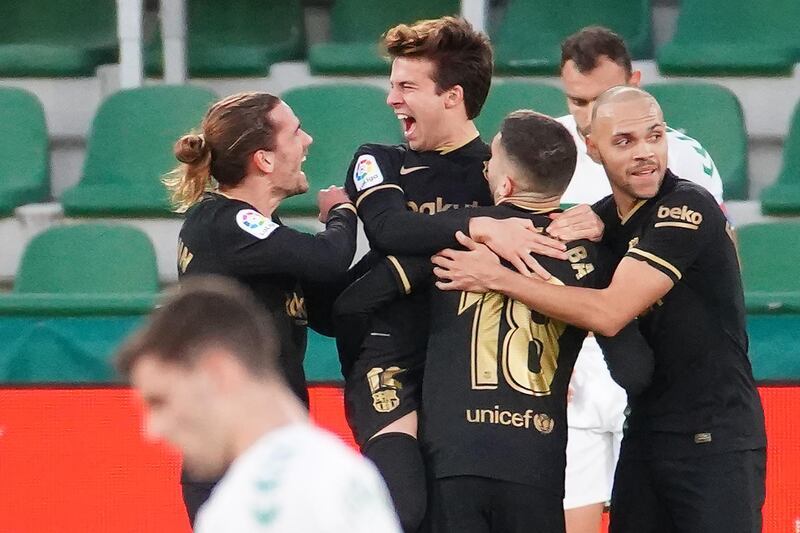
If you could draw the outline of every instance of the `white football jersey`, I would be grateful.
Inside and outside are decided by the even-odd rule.
[[[718,203],[722,204],[722,182],[716,166],[711,157],[698,141],[674,129],[667,128],[668,154],[668,167],[678,177],[692,181],[702,186],[712,193]],[[569,186],[562,198],[563,203],[571,204],[586,203],[591,204],[611,194],[611,189],[602,165],[596,163],[588,156],[585,141],[577,131],[576,122],[571,114],[556,119],[570,131],[576,143],[578,154],[576,169]]]
[[[625,392],[611,378],[601,351],[592,336],[586,339],[576,362],[571,382],[573,400],[568,405],[568,423],[570,427],[603,431],[621,431],[624,418],[621,414],[627,405]],[[721,205],[723,201],[723,191],[721,178],[711,157],[698,141],[674,129],[667,129],[668,154],[668,168],[678,177],[692,181],[706,188]],[[571,204],[585,203],[592,204],[612,193],[604,168],[589,157],[584,139],[579,135],[573,115],[567,115],[556,119],[570,131],[577,146],[577,163],[575,172],[569,185],[562,198],[562,203]]]
[[[254,533],[281,532],[304,533],[400,533],[401,529],[393,509],[388,491],[374,466],[334,436],[310,424],[291,425],[266,434],[234,462],[198,514],[194,533]]]

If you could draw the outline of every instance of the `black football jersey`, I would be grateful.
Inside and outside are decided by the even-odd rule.
[[[308,317],[303,288],[304,283],[332,281],[348,269],[355,250],[356,214],[349,203],[331,211],[326,230],[316,235],[305,234],[283,225],[277,217],[266,218],[250,204],[214,193],[206,193],[202,199],[188,210],[179,236],[178,263],[179,279],[189,275],[216,274],[233,278],[249,288],[274,318],[281,344],[280,361],[292,390],[307,403],[308,399],[303,363],[306,346],[306,328]]]
[[[490,157],[489,147],[478,137],[463,146],[447,152],[433,151],[417,152],[404,145],[363,145],[357,151],[350,166],[344,188],[356,205],[372,249],[383,254],[430,254],[448,246],[456,246],[455,232],[468,230],[468,207],[491,205],[491,197],[483,172],[484,164]],[[390,349],[400,357],[425,350],[427,335],[427,301],[423,292],[415,292],[410,298],[392,302],[376,310],[370,317],[370,330],[381,333],[381,338],[366,336],[364,342],[380,343],[374,349]],[[361,330],[338,331],[340,349],[348,346],[361,348]],[[350,353],[339,353],[345,370],[357,355],[357,349]]]
[[[686,456],[763,447],[766,443],[763,412],[749,360],[743,295],[739,265],[728,222],[711,194],[692,182],[680,179],[668,171],[656,196],[640,203],[624,218],[620,218],[613,196],[597,202],[595,209],[606,224],[604,239],[618,258],[628,257],[645,262],[673,280],[675,286],[639,318],[641,331],[654,350],[655,368],[651,386],[639,398],[632,399],[626,439],[658,456]]]
[[[462,475],[478,476],[532,485],[563,495],[567,428],[567,390],[573,367],[587,332],[533,311],[523,304],[498,293],[483,294],[434,290],[431,294],[430,328],[424,380],[421,435],[433,474],[438,478]],[[561,261],[542,256],[535,257],[554,276],[553,283],[594,288],[606,287],[612,265],[601,247],[588,241],[576,241],[568,244],[568,261]],[[649,351],[633,323],[614,339],[603,339],[603,348],[608,358],[615,351],[629,359],[640,347]],[[527,216],[539,227],[545,227],[551,222],[544,211],[527,211],[519,207],[503,204],[480,210],[496,217]],[[631,334],[638,338],[638,344],[623,346]]]

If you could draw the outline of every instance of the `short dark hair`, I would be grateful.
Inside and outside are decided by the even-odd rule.
[[[116,365],[120,373],[127,378],[137,361],[145,355],[154,356],[163,361],[190,366],[210,347],[221,347],[229,351],[253,374],[260,377],[278,377],[277,362],[280,347],[273,317],[268,314],[264,306],[258,302],[248,289],[229,279],[218,276],[194,276],[183,282],[178,290],[166,297],[150,316],[145,325],[129,338],[117,354]]]
[[[473,29],[472,25],[463,18],[446,16],[438,19],[419,21],[412,25],[401,24],[390,29],[384,36],[384,45],[391,58],[405,57],[431,60],[435,66],[433,79],[440,93],[458,85],[463,88],[465,106],[468,119],[473,119],[478,116],[488,95],[493,71],[493,52],[486,34]]]
[[[563,125],[549,116],[529,110],[517,110],[506,116],[500,128],[500,141],[501,145],[522,175],[518,176],[524,180],[521,184],[527,191],[561,196],[566,189],[575,171],[577,159],[577,150],[573,137]]]
[[[590,26],[582,29],[567,38],[561,45],[561,66],[562,70],[567,60],[572,60],[580,73],[590,72],[596,68],[600,58],[604,56],[623,68],[629,77],[632,71],[631,57],[623,39],[616,33],[607,28],[600,26]]]

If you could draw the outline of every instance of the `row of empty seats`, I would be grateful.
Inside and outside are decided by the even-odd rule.
[[[68,216],[115,216],[162,217],[171,215],[167,194],[158,178],[177,164],[171,152],[174,141],[181,135],[198,126],[208,106],[218,97],[210,90],[193,86],[151,86],[121,91],[108,97],[98,110],[89,133],[84,168],[79,184],[65,191],[59,200]],[[289,199],[281,209],[286,214],[315,214],[316,190],[344,181],[350,158],[359,144],[366,142],[398,143],[403,141],[396,118],[385,103],[386,91],[372,85],[326,84],[292,89],[282,94],[315,140],[304,167],[311,184],[311,193]],[[662,104],[667,122],[699,140],[714,158],[722,177],[727,200],[748,199],[748,159],[747,138],[740,104],[733,93],[720,86],[704,83],[672,83],[647,86]],[[48,143],[47,131],[41,106],[34,96],[20,89],[0,88],[0,156],[5,163],[0,167],[0,216],[7,216],[19,205],[49,199]],[[495,82],[485,106],[476,122],[486,141],[498,130],[502,118],[512,110],[527,107],[556,117],[568,113],[562,91],[551,85],[522,81]],[[761,197],[764,214],[800,214],[800,105],[784,147],[784,167],[776,183],[764,191]]]
[[[800,2],[789,0],[754,1],[750,0],[727,0],[722,8],[718,0],[682,0],[674,38],[654,53],[651,0],[619,0],[611,3],[592,0],[507,0],[501,3],[485,0],[490,7],[498,3],[498,24],[488,30],[497,49],[497,72],[512,74],[553,74],[559,66],[559,42],[585,25],[602,24],[622,34],[636,58],[656,58],[661,72],[670,75],[790,75],[794,64],[800,60]],[[331,0],[313,2],[329,6],[330,41],[306,47],[302,0],[187,0],[189,73],[193,76],[264,76],[272,63],[307,58],[314,74],[384,74],[388,67],[377,46],[380,36],[394,24],[460,13],[460,0],[411,0],[382,2],[377,9],[373,0]],[[97,65],[117,62],[115,0],[29,0],[8,5],[3,18],[4,31],[0,37],[0,76],[92,76]],[[152,74],[161,72],[161,42],[156,34],[145,48],[147,70]]]
[[[27,246],[10,293],[0,295],[0,334],[5,339],[0,349],[0,382],[38,382],[42,381],[107,382],[116,379],[109,359],[123,338],[150,312],[159,295],[155,253],[149,239],[139,230],[125,225],[86,223],[54,227],[39,234]],[[800,342],[796,334],[800,325],[800,280],[794,274],[794,268],[800,261],[800,221],[745,225],[738,231],[753,364],[759,380],[800,379]],[[334,341],[311,333],[306,364],[309,379],[313,381],[335,381],[340,379]]]

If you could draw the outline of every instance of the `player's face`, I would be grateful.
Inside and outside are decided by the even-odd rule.
[[[148,438],[155,440],[166,440],[182,452],[186,468],[199,479],[209,479],[221,474],[228,465],[227,451],[229,447],[220,426],[212,400],[212,386],[207,374],[199,365],[188,367],[163,361],[152,355],[145,355],[138,360],[132,368],[131,379],[134,386],[139,390],[147,408],[145,427]]]
[[[614,193],[620,192],[631,200],[647,199],[655,196],[663,180],[667,165],[667,142],[662,112],[656,101],[649,98],[640,98],[633,100],[607,104],[600,108],[592,126],[592,132],[589,138],[591,155],[602,162]]]
[[[306,175],[301,168],[309,147],[314,140],[301,128],[299,120],[289,106],[282,101],[268,114],[275,127],[274,169],[270,179],[272,184],[284,192],[286,197],[304,193],[309,187]]]
[[[507,154],[501,143],[501,135],[499,132],[493,139],[491,145],[491,158],[485,164],[484,174],[495,202],[501,198],[508,195],[507,189],[510,166],[510,162]]]
[[[578,130],[584,137],[588,134],[594,102],[600,94],[613,87],[621,85],[638,85],[639,75],[638,71],[629,79],[624,68],[616,64],[605,56],[601,56],[595,69],[581,73],[573,60],[568,60],[564,65],[561,71],[561,79],[567,100],[567,105],[570,113],[575,119]]]
[[[392,107],[401,124],[404,136],[410,147],[415,150],[433,150],[447,142],[445,126],[446,92],[438,93],[437,86],[433,79],[435,64],[428,59],[401,58],[394,59],[390,79],[390,89],[387,99],[387,104]]]

